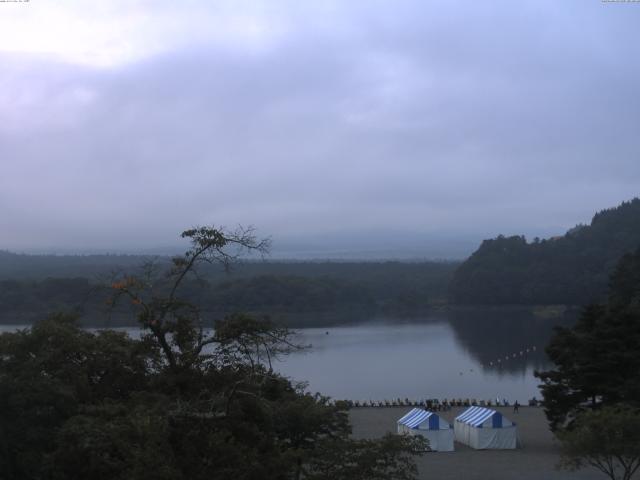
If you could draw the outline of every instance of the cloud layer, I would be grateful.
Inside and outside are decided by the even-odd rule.
[[[171,244],[178,231],[195,223],[252,224],[284,245],[326,238],[335,247],[357,252],[359,243],[373,249],[393,250],[424,242],[427,257],[429,238],[481,238],[503,232],[547,235],[589,220],[593,212],[639,194],[640,177],[640,30],[640,6],[579,0],[563,2],[539,0],[519,2],[435,1],[313,2],[111,2],[99,12],[82,2],[48,6],[39,3],[6,4],[11,10],[0,23],[0,171],[0,247],[22,250],[68,248],[91,250],[153,247]]]

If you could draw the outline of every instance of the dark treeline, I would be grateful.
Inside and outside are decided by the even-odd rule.
[[[206,279],[215,283],[239,278],[254,277],[264,275],[285,275],[307,277],[333,277],[358,282],[366,282],[373,277],[373,282],[380,282],[382,277],[391,277],[388,285],[392,287],[395,279],[418,275],[424,278],[431,278],[432,285],[441,284],[441,272],[450,273],[460,262],[422,261],[347,261],[315,260],[303,261],[267,260],[242,260],[235,264],[229,273],[214,265],[202,266],[201,273]],[[141,266],[153,261],[160,270],[170,264],[171,256],[158,255],[42,255],[18,254],[0,249],[0,280],[41,280],[47,278],[88,278],[93,282],[110,276],[115,272],[138,273]],[[445,295],[444,288],[440,292]]]
[[[218,269],[204,269],[199,278],[185,283],[183,295],[190,301],[199,305],[202,310],[218,316],[237,311],[247,311],[277,316],[290,325],[301,326],[309,324],[342,322],[347,315],[352,320],[369,317],[377,313],[410,313],[445,303],[448,283],[457,264],[451,263],[425,262],[417,263],[386,262],[372,263],[313,262],[301,263],[247,262],[236,266],[228,275]],[[93,270],[93,277],[39,278],[38,273],[48,270],[38,267],[31,257],[16,256],[28,261],[30,272],[28,278],[0,280],[0,323],[29,323],[50,312],[69,311],[81,314],[85,323],[100,326],[127,325],[131,318],[123,308],[116,310],[109,309],[106,302],[109,292],[108,262],[98,265],[86,259]],[[138,257],[135,265],[130,261],[128,268],[116,263],[123,257],[114,256],[111,270],[140,273],[140,265],[149,260]],[[167,258],[156,259],[159,268],[169,262]],[[71,259],[71,263],[80,262],[83,257],[66,257]],[[78,264],[65,271],[79,273]],[[45,266],[51,257],[40,257]],[[329,319],[328,314],[343,314],[334,316]],[[326,314],[315,318],[312,314]]]
[[[305,348],[297,344],[292,332],[269,321],[235,313],[211,324],[212,330],[202,331],[203,312],[182,293],[192,293],[194,284],[181,289],[188,278],[198,278],[197,267],[206,263],[226,264],[236,258],[227,251],[237,246],[262,253],[265,243],[241,229],[230,232],[206,226],[185,231],[182,236],[190,240],[191,248],[164,270],[143,270],[141,275],[122,275],[113,279],[108,297],[112,305],[127,304],[132,318],[143,331],[139,338],[109,329],[94,332],[82,328],[73,315],[53,315],[27,329],[0,334],[0,477],[4,480],[78,479],[151,480],[265,479],[334,480],[415,480],[418,474],[414,456],[427,450],[428,443],[415,436],[388,435],[374,440],[352,439],[346,402],[335,402],[273,372],[272,361]]]
[[[81,277],[93,279],[98,276],[108,275],[115,270],[125,270],[134,269],[150,257],[139,255],[38,255],[18,254],[7,251],[0,250],[0,279],[40,280],[48,277],[59,278],[76,278]],[[167,264],[169,259],[165,258]]]
[[[271,314],[287,314],[289,325],[304,326],[310,321],[299,314],[323,314],[343,312],[346,316],[367,318],[376,313],[411,314],[451,301],[456,304],[477,305],[579,305],[602,300],[606,294],[609,274],[620,257],[640,246],[640,199],[634,199],[615,208],[601,211],[595,215],[590,225],[579,225],[560,237],[529,242],[522,236],[504,237],[484,241],[477,251],[464,263],[444,262],[357,262],[319,261],[299,262],[247,261],[234,266],[231,272],[212,266],[204,266],[198,281],[189,282],[185,295],[204,310],[219,314],[241,311]],[[130,255],[99,255],[77,256],[21,255],[0,251],[0,323],[29,322],[51,311],[75,311],[82,314],[88,323],[102,325],[105,312],[105,294],[99,285],[108,285],[114,273],[138,275],[142,266],[152,263],[160,270],[170,265],[170,257],[149,257]],[[117,318],[122,312],[114,312],[108,325],[122,324]]]
[[[604,210],[595,215],[590,225],[578,225],[563,236],[545,240],[535,239],[530,243],[522,236],[500,237],[484,241],[477,251],[457,269],[452,281],[450,289],[453,302],[461,304],[539,304],[564,304],[579,305],[602,300],[606,295],[609,276],[618,261],[623,255],[636,249],[640,244],[640,199],[636,198],[615,208]]]

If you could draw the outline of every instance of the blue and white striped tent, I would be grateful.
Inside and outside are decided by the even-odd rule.
[[[435,413],[421,409],[414,408],[397,421],[397,430],[399,434],[421,435],[428,439],[429,443],[429,449],[433,451],[454,451],[453,440],[454,437],[451,425]]]
[[[454,431],[456,441],[466,444],[475,449],[515,449],[517,445],[517,433],[516,424],[507,419],[498,411],[482,407],[475,406],[467,409],[460,415],[455,418]]]

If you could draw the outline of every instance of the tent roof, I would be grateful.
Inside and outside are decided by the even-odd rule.
[[[410,428],[414,428],[416,427],[433,415],[437,415],[430,411],[423,410],[423,409],[414,408],[396,422],[403,425],[405,425]]]
[[[497,411],[482,407],[474,406],[469,408],[456,418],[456,420],[470,425],[476,427],[482,425],[485,421],[493,416],[498,413]]]

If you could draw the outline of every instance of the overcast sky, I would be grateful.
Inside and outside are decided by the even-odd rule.
[[[33,0],[27,3],[0,3],[0,248],[22,251],[100,251],[143,250],[175,245],[178,232],[195,224],[252,225],[274,240],[275,249],[321,254],[395,251],[397,256],[461,256],[481,239],[499,234],[556,235],[580,222],[589,222],[594,212],[640,195],[640,3],[606,3],[599,0],[339,1],[139,1],[77,2]]]

